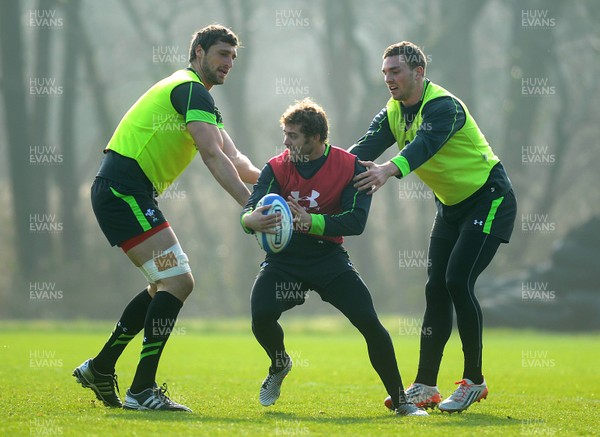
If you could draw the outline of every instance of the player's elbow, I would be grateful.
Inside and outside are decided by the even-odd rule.
[[[349,232],[345,235],[352,236],[357,235],[361,235],[364,231],[366,227],[366,222],[367,221],[358,219],[353,222],[351,226],[347,227]]]
[[[355,222],[356,234],[354,235],[361,235],[364,231],[366,227],[367,222],[368,214],[361,209],[359,209],[355,218]]]
[[[200,148],[199,151],[201,158],[204,163],[208,168],[212,168],[219,160],[221,154],[218,149],[206,147],[208,148]]]
[[[361,235],[364,231],[366,227],[366,223],[364,222],[357,226],[357,230],[355,234],[353,235]]]

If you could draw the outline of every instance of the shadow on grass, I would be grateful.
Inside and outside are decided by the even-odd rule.
[[[316,423],[325,424],[329,423],[350,424],[372,423],[375,421],[383,421],[388,420],[390,416],[385,414],[381,415],[375,415],[366,417],[346,416],[329,417],[325,415],[321,417],[317,417],[311,414],[300,414],[271,411],[267,411],[256,416],[248,417],[232,417],[226,413],[222,415],[207,415],[200,411],[192,413],[180,412],[158,411],[127,411],[124,410],[107,413],[104,417],[117,420],[131,420],[136,421],[141,420],[162,422],[160,421],[187,423],[193,422],[216,423],[251,423],[256,425],[265,424],[269,424],[275,421],[300,423]]]
[[[232,417],[226,414],[222,416],[205,415],[201,412],[192,413],[161,411],[119,411],[121,412],[108,413],[105,417],[118,420],[142,420],[146,421],[190,423],[194,422],[240,424],[247,423],[255,425],[265,425],[279,422],[285,426],[304,424],[336,425],[385,424],[393,420],[401,421],[406,420],[410,421],[411,425],[420,425],[427,426],[433,424],[437,425],[463,427],[500,426],[513,426],[519,423],[519,419],[506,416],[502,417],[483,413],[472,412],[464,413],[443,414],[439,412],[432,412],[428,418],[401,418],[391,414],[379,414],[368,416],[344,416],[340,415],[330,416],[326,414],[312,413],[299,413],[275,411],[266,411],[258,416],[248,417]]]
[[[431,416],[436,417],[439,425],[443,419],[443,426],[475,426],[479,427],[484,426],[512,426],[521,422],[516,418],[508,416],[502,416],[476,412],[472,411],[464,413],[456,413],[448,414],[437,411],[429,414]]]
[[[349,416],[322,414],[317,413],[315,414],[300,414],[291,412],[273,411],[265,411],[263,414],[263,418],[272,421],[278,421],[290,423],[306,423],[329,424],[345,424],[352,425],[354,424],[373,423],[378,421],[382,423],[394,415],[389,414],[380,414],[369,416],[364,416],[360,417],[354,416]]]
[[[440,412],[431,412],[429,417],[421,418],[403,417],[396,417],[393,413],[375,415],[366,417],[346,416],[337,415],[333,417],[325,415],[318,417],[311,415],[272,411],[268,411],[264,415],[273,419],[294,422],[308,422],[326,424],[326,423],[345,424],[351,424],[372,423],[377,421],[381,423],[386,423],[391,420],[410,420],[410,424],[419,424],[426,425],[435,420],[436,425],[463,426],[490,426],[514,425],[518,420],[514,418],[494,416],[489,414],[475,413],[463,413],[443,414]]]

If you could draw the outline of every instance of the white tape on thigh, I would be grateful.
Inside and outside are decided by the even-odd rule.
[[[176,244],[158,254],[143,264],[140,268],[151,284],[163,279],[191,272],[187,255],[183,251],[179,244]]]

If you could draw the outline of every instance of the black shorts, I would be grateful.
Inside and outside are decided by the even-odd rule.
[[[293,248],[274,255],[268,255],[261,265],[261,271],[273,271],[281,274],[291,279],[305,283],[312,288],[325,288],[337,277],[347,271],[356,271],[345,248],[340,244],[305,236],[295,236],[292,244]]]
[[[430,236],[433,237],[456,240],[459,234],[465,231],[480,232],[498,237],[503,243],[508,243],[513,231],[517,210],[516,198],[512,189],[503,195],[499,195],[493,186],[488,186],[479,193],[454,206],[446,206],[437,201],[438,209]]]
[[[96,177],[91,188],[91,200],[94,213],[102,231],[112,246],[118,245],[166,223],[166,219],[158,207],[153,189],[132,188],[117,182],[101,177]]]
[[[337,308],[352,308],[352,313],[363,316],[363,320],[370,316],[377,317],[369,290],[356,270],[348,270],[337,277],[326,287],[319,287],[273,269],[265,270],[261,269],[253,285],[251,295],[251,308],[253,323],[264,316],[278,318],[282,313],[302,304],[316,292],[324,302],[328,302]],[[353,317],[346,311],[342,311],[352,321]]]

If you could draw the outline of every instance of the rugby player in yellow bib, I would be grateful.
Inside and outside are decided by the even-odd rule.
[[[368,131],[350,150],[359,157],[368,170],[355,178],[357,188],[372,195],[391,177],[403,178],[414,172],[434,193],[437,211],[430,239],[428,257],[428,280],[425,288],[426,306],[422,329],[419,368],[415,383],[405,391],[409,400],[421,407],[437,407],[442,411],[452,412],[465,410],[474,402],[487,397],[488,389],[482,373],[482,313],[474,291],[475,282],[483,270],[489,265],[501,243],[508,243],[512,232],[516,213],[516,201],[510,181],[505,170],[463,102],[446,90],[425,77],[427,62],[424,53],[413,43],[405,41],[388,47],[384,52],[382,71],[391,97],[384,108],[374,118]],[[454,310],[457,315],[457,323],[464,354],[463,374],[455,392],[443,402],[437,386],[437,378],[444,348],[452,329]],[[396,142],[400,153],[382,165],[372,162]]]
[[[193,37],[190,49],[189,68],[177,71],[153,86],[130,108],[119,124],[105,150],[105,156],[92,187],[92,205],[100,227],[111,244],[119,246],[146,277],[149,284],[128,304],[110,337],[98,355],[75,369],[73,375],[86,388],[90,388],[105,405],[135,410],[158,410],[191,411],[188,407],[172,401],[166,394],[166,386],[159,387],[155,381],[159,360],[183,303],[192,291],[194,282],[188,260],[174,232],[158,207],[156,197],[167,189],[192,161],[198,152],[216,180],[241,206],[245,206],[250,194],[246,184],[255,184],[260,172],[236,147],[224,128],[222,118],[209,91],[213,86],[223,84],[237,57],[238,38],[231,30],[219,25],[211,25],[200,30]],[[115,363],[125,348],[140,330],[144,330],[142,349],[134,378],[123,403],[117,393]]]

